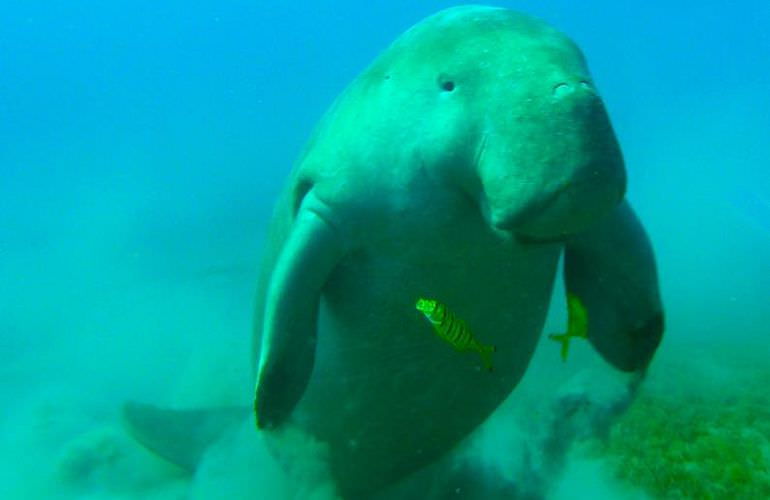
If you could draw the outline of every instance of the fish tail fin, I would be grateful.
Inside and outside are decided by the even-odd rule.
[[[481,345],[479,351],[481,357],[482,363],[485,369],[490,372],[494,371],[493,367],[492,358],[492,354],[496,352],[496,347],[492,345]]]

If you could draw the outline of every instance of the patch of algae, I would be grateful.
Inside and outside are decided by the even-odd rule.
[[[765,374],[721,392],[700,391],[694,394],[658,395],[658,391],[641,395],[629,411],[615,426],[606,441],[593,443],[590,450],[606,459],[618,478],[642,489],[655,498],[670,499],[729,499],[770,498],[770,395],[767,390],[770,379]]]

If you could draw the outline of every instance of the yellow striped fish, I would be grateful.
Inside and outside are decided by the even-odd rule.
[[[465,322],[458,318],[443,304],[435,300],[419,298],[416,303],[416,309],[422,312],[431,323],[436,333],[440,338],[448,343],[456,350],[460,352],[473,351],[480,354],[484,368],[491,372],[493,369],[491,356],[496,350],[495,346],[481,344],[475,338],[468,328]]]
[[[568,319],[568,328],[566,333],[549,335],[550,339],[561,343],[561,357],[563,361],[566,361],[569,349],[569,343],[572,338],[578,338],[587,339],[588,321],[587,311],[581,300],[574,294],[567,292]]]

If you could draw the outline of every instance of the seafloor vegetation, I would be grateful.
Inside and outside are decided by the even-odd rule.
[[[598,454],[608,462],[616,477],[644,490],[652,497],[666,499],[729,499],[770,498],[770,377],[770,368],[755,368],[747,372],[744,368],[739,376],[732,375],[727,383],[719,374],[704,382],[703,373],[697,374],[669,366],[660,373],[657,382],[642,394],[625,416],[616,423],[607,440],[590,444],[591,454]]]

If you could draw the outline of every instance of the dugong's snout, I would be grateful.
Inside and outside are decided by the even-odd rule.
[[[584,229],[607,213],[624,198],[626,187],[626,175],[623,157],[602,101],[589,79],[578,76],[564,77],[542,86],[537,105],[514,117],[511,123],[500,126],[488,137],[478,166],[484,187],[486,209],[490,224],[498,230],[513,231],[518,235],[534,240],[550,240],[564,237]]]

